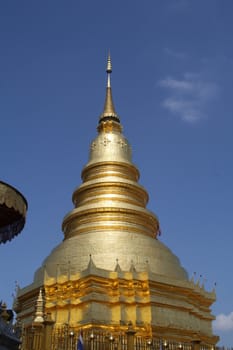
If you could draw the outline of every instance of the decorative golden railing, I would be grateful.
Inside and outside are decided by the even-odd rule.
[[[82,331],[83,345],[84,350],[213,350],[218,349],[209,344],[203,344],[197,341],[189,342],[190,343],[172,341],[156,338],[144,338],[136,335],[136,333],[131,326],[125,332],[114,334],[91,329]],[[26,327],[22,334],[22,343],[20,349],[23,350],[77,350],[77,345],[80,332],[66,324],[61,327],[53,327],[52,322],[47,330],[45,325]]]

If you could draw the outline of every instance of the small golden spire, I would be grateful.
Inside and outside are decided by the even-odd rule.
[[[39,293],[36,304],[36,309],[34,321],[36,323],[43,323],[44,321],[44,315],[43,310],[44,306],[44,302],[41,288],[40,287]]]
[[[120,120],[115,110],[115,109],[112,96],[111,83],[110,76],[112,72],[112,66],[110,53],[109,52],[108,56],[106,72],[107,72],[107,81],[106,94],[104,108],[103,113],[101,114],[99,123],[106,120],[112,120],[117,122],[120,123]]]

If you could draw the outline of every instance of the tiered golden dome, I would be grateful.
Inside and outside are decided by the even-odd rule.
[[[132,154],[130,144],[123,134],[120,119],[115,110],[113,102],[110,80],[110,75],[112,71],[110,57],[108,57],[106,98],[103,112],[100,117],[97,136],[91,143],[88,162],[82,172],[83,183],[74,191],[73,196],[74,209],[65,217],[62,226],[64,234],[64,241],[45,259],[44,264],[48,276],[54,277],[57,272],[57,264],[63,270],[69,265],[73,272],[83,271],[87,266],[90,254],[97,267],[111,271],[115,269],[116,259],[123,270],[127,271],[133,263],[137,271],[143,271],[149,267],[152,272],[178,279],[187,279],[187,273],[180,265],[178,258],[162,243],[157,240],[159,231],[159,222],[156,216],[146,208],[148,197],[146,190],[138,183],[139,177],[139,171],[132,161]],[[40,275],[39,270],[36,276]]]

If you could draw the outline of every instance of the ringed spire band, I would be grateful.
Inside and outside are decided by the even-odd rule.
[[[114,122],[120,123],[120,121],[119,117],[116,112],[115,109],[112,96],[111,81],[110,74],[111,76],[112,70],[112,66],[110,53],[108,56],[106,72],[107,74],[107,81],[106,94],[103,112],[100,117],[99,123],[109,120],[116,121]]]

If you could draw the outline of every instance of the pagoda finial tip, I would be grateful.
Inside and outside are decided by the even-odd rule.
[[[106,71],[107,73],[107,78],[106,95],[105,99],[104,110],[100,117],[99,123],[100,125],[102,121],[110,120],[114,120],[115,122],[120,123],[119,117],[115,111],[115,110],[112,97],[111,82],[111,78],[112,66],[110,53],[109,51],[108,55]]]
[[[112,68],[111,57],[110,52],[109,50],[107,62],[107,67],[106,71],[107,73],[111,73],[112,72]]]

